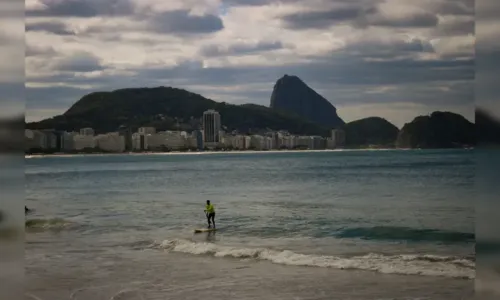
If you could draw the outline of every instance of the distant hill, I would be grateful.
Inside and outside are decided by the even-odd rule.
[[[337,114],[336,108],[327,100],[308,86],[299,78],[295,76],[284,75],[283,77],[277,80],[272,93],[269,106],[273,109],[292,113],[329,128],[336,128],[346,124]]]
[[[460,115],[449,112],[438,112],[433,113],[429,116],[421,116],[417,117],[411,122],[404,125],[399,134],[395,145],[400,148],[447,148],[462,147],[466,145],[475,145],[475,125]]]
[[[367,146],[372,145],[388,147],[394,147],[399,131],[397,127],[385,119],[378,117],[370,117],[346,123],[343,128],[346,134],[346,146]]]
[[[477,140],[479,145],[484,146],[494,146],[498,147],[500,144],[500,120],[494,117],[483,109],[477,108],[475,113]]]
[[[84,96],[62,115],[36,122],[27,124],[26,129],[51,129],[71,131],[86,127],[92,127],[99,133],[116,131],[120,126],[124,125],[134,130],[142,126],[153,126],[160,130],[187,130],[198,129],[203,112],[209,109],[215,109],[221,113],[221,122],[229,130],[238,130],[242,132],[256,131],[262,129],[287,130],[293,133],[327,135],[328,129],[302,118],[259,105],[234,105],[216,102],[186,90],[169,87],[158,87],[154,88],[136,88],[122,89],[109,92],[96,92]]]

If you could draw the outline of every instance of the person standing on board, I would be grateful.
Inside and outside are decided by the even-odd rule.
[[[211,224],[213,223],[213,228],[215,228],[215,219],[214,221],[215,215],[215,211],[213,203],[212,205],[209,199],[206,202],[206,207],[204,211],[207,217],[208,223],[208,228],[211,228]]]

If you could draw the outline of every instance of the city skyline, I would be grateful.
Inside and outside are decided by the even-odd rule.
[[[402,1],[398,0],[374,1],[315,0],[307,3],[292,0],[226,1],[184,1],[124,0],[115,5],[93,0],[71,0],[71,6],[58,1],[31,0],[26,2],[26,51],[27,121],[35,121],[62,113],[82,96],[94,91],[107,91],[129,87],[171,86],[186,89],[217,101],[237,104],[252,103],[268,106],[273,84],[284,74],[295,74],[337,107],[339,115],[347,122],[371,116],[381,116],[400,127],[418,115],[425,115],[437,110],[456,112],[473,121],[474,37],[474,2],[468,0]]]
[[[130,128],[121,127],[116,131],[97,134],[94,129],[90,127],[80,128],[76,131],[44,130],[37,130],[25,129],[25,151],[44,151],[62,153],[76,151],[99,151],[120,153],[138,151],[184,151],[212,149],[231,150],[270,150],[303,148],[312,150],[327,149],[333,149],[344,146],[345,140],[345,131],[336,129],[331,130],[329,137],[291,134],[282,130],[274,130],[259,134],[242,134],[235,131],[226,133],[222,128],[220,113],[212,108],[203,112],[202,117],[202,127],[191,132],[175,130],[158,131],[155,127],[150,126],[140,127],[133,134]]]

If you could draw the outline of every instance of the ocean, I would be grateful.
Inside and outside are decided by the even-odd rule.
[[[60,156],[33,157],[26,159],[26,205],[36,211],[27,217],[26,246],[26,299],[104,300],[177,299],[471,299],[474,290],[475,267],[474,150],[347,150],[310,152],[119,155]],[[203,212],[206,199],[211,200],[216,210],[217,232],[194,234],[192,230],[208,226]]]

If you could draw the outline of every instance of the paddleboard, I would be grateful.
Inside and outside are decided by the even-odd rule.
[[[215,231],[218,229],[214,228],[204,228],[200,229],[195,229],[194,231],[195,233],[210,232]]]

